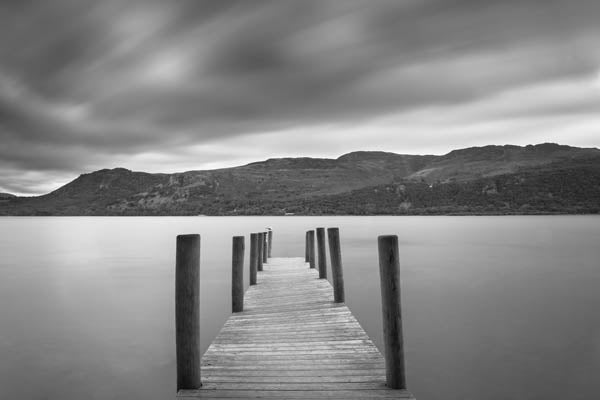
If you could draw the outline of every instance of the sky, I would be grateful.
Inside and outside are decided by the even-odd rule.
[[[444,154],[454,149],[492,144],[533,144],[549,142],[585,147],[600,147],[600,0],[269,0],[168,0],[0,0],[0,191],[23,195],[48,193],[84,173],[118,167],[150,172],[176,172],[234,166],[275,157],[334,157],[356,150],[380,150],[408,154]]]

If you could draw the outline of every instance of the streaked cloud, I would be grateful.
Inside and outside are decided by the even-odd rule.
[[[513,0],[501,1],[463,0],[309,0],[305,1],[95,0],[4,0],[0,12],[0,190],[27,194],[44,192],[90,170],[119,166],[140,170],[163,172],[226,166],[277,156],[336,156],[351,150],[376,149],[409,153],[442,153],[456,148],[487,144],[524,144],[550,141],[583,146],[600,146],[598,113],[600,109],[600,2],[593,0]]]

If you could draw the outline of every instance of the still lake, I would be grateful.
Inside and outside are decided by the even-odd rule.
[[[183,233],[201,233],[201,343],[203,352],[220,329],[230,312],[231,236],[274,228],[273,255],[303,257],[305,231],[319,226],[340,228],[347,304],[376,344],[382,349],[381,316],[376,237],[382,234],[399,235],[408,388],[421,400],[536,399],[566,398],[573,400],[598,398],[600,383],[600,216],[502,216],[494,217],[18,217],[0,218],[0,399],[174,399],[175,387],[174,294],[175,235]],[[249,243],[247,238],[245,274],[246,286]]]

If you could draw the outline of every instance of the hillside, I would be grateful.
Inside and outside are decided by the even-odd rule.
[[[8,193],[0,193],[0,200],[5,200],[13,198],[17,197],[16,196],[12,194]]]
[[[300,158],[271,159],[234,168],[166,174],[135,172],[122,168],[106,169],[83,175],[57,190],[46,195],[30,198],[4,198],[0,203],[0,215],[250,215],[295,213],[300,214],[432,214],[475,213],[479,214],[518,213],[596,213],[600,208],[600,150],[578,148],[553,144],[542,144],[534,146],[488,146],[456,150],[442,156],[422,155],[407,155],[383,152],[353,152],[334,159]]]

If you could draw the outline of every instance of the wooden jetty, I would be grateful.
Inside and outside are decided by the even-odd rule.
[[[239,285],[240,254],[243,250],[242,238],[234,237],[232,297],[235,311],[199,361],[199,353],[190,359],[187,353],[197,351],[198,343],[194,342],[198,333],[190,320],[191,328],[186,330],[178,320],[178,399],[409,399],[415,399],[405,388],[404,367],[401,332],[393,330],[402,327],[399,312],[399,292],[393,294],[398,300],[398,314],[392,316],[393,324],[384,326],[386,333],[386,358],[382,355],[343,301],[343,284],[338,231],[333,229],[329,234],[335,292],[328,281],[318,277],[324,273],[310,267],[313,263],[305,258],[269,258],[257,276],[256,284],[251,285],[244,294],[234,288]],[[180,298],[178,293],[177,308],[185,307],[188,315],[195,305],[190,306],[189,297]],[[399,346],[389,350],[396,353],[388,355],[389,334],[399,337]],[[258,240],[252,239],[251,257],[260,257]],[[258,260],[250,259],[250,273],[255,270]],[[240,292],[243,299],[243,312],[239,304]],[[178,271],[183,269],[182,263],[187,259],[178,262]],[[384,305],[384,325],[387,318]],[[178,280],[185,275],[178,272]],[[396,370],[389,371],[391,363]],[[311,242],[307,238],[307,249]]]

